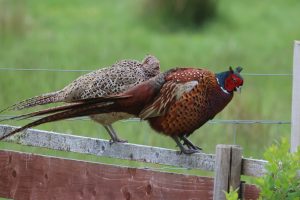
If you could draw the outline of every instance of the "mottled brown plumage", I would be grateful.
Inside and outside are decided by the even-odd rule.
[[[10,109],[19,110],[26,108],[52,103],[61,102],[71,103],[85,99],[100,97],[121,93],[134,86],[160,73],[159,72],[160,67],[158,59],[150,55],[145,57],[143,61],[141,62],[134,60],[122,60],[109,67],[100,69],[81,76],[65,87],[61,90],[45,94],[28,99],[14,105],[10,107]],[[103,125],[111,136],[112,141],[117,142],[123,141],[117,135],[110,124],[121,119],[125,119],[131,117],[128,113],[114,112],[109,113],[94,115],[90,116],[92,119]]]
[[[166,77],[167,83],[161,88],[161,96],[153,103],[139,114],[143,118],[148,118],[151,126],[156,130],[170,136],[188,136],[195,130],[211,119],[227,105],[233,97],[233,93],[225,94],[220,88],[215,77],[215,74],[207,70],[191,69],[187,69],[185,70],[181,70]]]
[[[111,96],[92,99],[88,99],[81,101],[67,107],[62,107],[35,114],[28,114],[32,116],[48,114],[50,115],[27,125],[11,133],[17,132],[33,126],[48,122],[75,117],[108,112],[123,112],[138,116],[143,119],[148,120],[152,128],[156,131],[172,137],[183,152],[188,154],[197,152],[200,148],[193,145],[187,138],[187,137],[222,110],[231,100],[233,96],[233,92],[239,89],[243,84],[243,80],[239,73],[242,70],[239,66],[235,71],[231,70],[215,74],[207,69],[191,68],[180,68],[172,69],[138,85],[120,94]],[[183,139],[183,144],[179,141]],[[184,145],[188,146],[185,149]]]

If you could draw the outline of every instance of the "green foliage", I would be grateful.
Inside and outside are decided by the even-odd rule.
[[[230,187],[230,191],[228,192],[224,191],[226,198],[226,200],[238,200],[238,189],[240,188],[238,188],[235,190],[234,191],[232,187]]]
[[[171,24],[184,25],[184,26],[189,25],[199,25],[206,21],[206,20],[211,18],[215,16],[217,4],[217,0],[175,0],[177,1],[171,0],[147,0],[145,8],[149,14],[153,17],[154,16],[158,16],[163,23],[167,22],[169,26],[171,22]]]
[[[297,176],[297,171],[300,170],[300,149],[295,153],[289,153],[289,149],[290,147],[287,139],[282,139],[280,143],[272,146],[265,152],[264,156],[268,163],[266,166],[267,174],[263,177],[258,179],[257,183],[261,191],[260,198],[266,200],[274,200],[272,199],[281,200],[300,200],[300,180]]]

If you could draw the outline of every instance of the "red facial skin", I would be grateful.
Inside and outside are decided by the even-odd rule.
[[[228,92],[232,92],[233,91],[237,88],[243,85],[243,79],[242,79],[238,76],[233,73],[225,79],[225,88]]]

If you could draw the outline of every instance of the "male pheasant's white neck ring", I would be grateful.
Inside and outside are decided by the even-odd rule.
[[[220,83],[218,78],[216,77],[217,82],[220,87],[224,93],[229,94],[231,94],[225,89],[224,89]]]

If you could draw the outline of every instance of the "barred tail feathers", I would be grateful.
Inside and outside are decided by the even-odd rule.
[[[50,114],[49,115],[37,120],[30,123],[22,127],[16,129],[6,135],[0,136],[0,141],[16,133],[27,129],[36,126],[46,123],[51,122],[83,116],[86,116],[113,111],[119,106],[114,102],[119,100],[126,99],[131,96],[125,96],[121,97],[115,96],[116,97],[104,98],[99,98],[82,100],[82,102],[77,104],[72,104],[48,109],[27,114],[14,118],[27,118],[35,116],[41,116],[46,114]]]
[[[0,137],[0,141],[19,132],[27,129],[36,126],[50,122],[53,122],[65,119],[68,119],[76,117],[86,116],[99,113],[99,109],[100,111],[103,106],[103,112],[106,112],[113,103],[108,102],[108,103],[92,105],[88,105],[83,107],[84,108],[77,108],[73,110],[71,110],[68,108],[64,111],[52,114],[32,122],[26,125],[16,129],[9,133]]]
[[[61,93],[61,91],[56,91],[58,92],[55,92],[44,94],[40,96],[36,96],[25,100],[15,104],[7,108],[7,109],[12,110],[21,110],[27,108],[33,107],[39,105],[43,105],[51,103],[59,102],[63,101],[62,95],[60,95]]]

